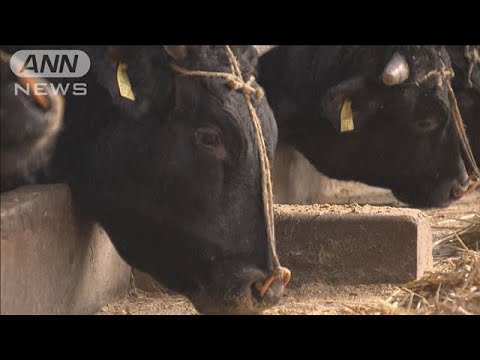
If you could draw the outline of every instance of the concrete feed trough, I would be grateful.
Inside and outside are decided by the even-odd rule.
[[[415,210],[384,207],[349,205],[306,205],[300,206],[276,205],[276,231],[278,251],[283,265],[291,268],[302,282],[312,278],[320,281],[347,284],[398,283],[419,279],[427,271],[432,269],[432,237],[430,225],[421,211]]]
[[[289,267],[293,273],[292,281],[298,284],[314,281],[341,284],[374,284],[391,283],[398,284],[421,278],[425,272],[432,269],[432,233],[427,217],[419,210],[386,207],[350,205],[275,205],[275,214],[277,249],[282,265]],[[160,286],[146,275],[134,270],[135,285],[141,290],[152,291]]]
[[[64,185],[49,185],[47,186],[28,186],[1,195],[1,314],[87,314],[95,312],[102,305],[120,298],[126,294],[130,283],[131,269],[117,254],[104,230],[93,222],[76,213],[68,186]]]
[[[28,186],[1,195],[1,314],[86,314],[95,312],[104,305],[123,298],[130,286],[131,268],[119,257],[103,229],[80,214],[74,206],[69,188],[65,185]],[[424,214],[417,210],[351,205],[307,205],[301,206],[275,205],[277,245],[282,265],[289,267],[293,272],[292,285],[311,282],[342,284],[361,284],[400,283],[420,278],[432,265],[432,242],[430,226]],[[136,287],[151,290],[155,290],[154,282],[147,276],[134,271]]]

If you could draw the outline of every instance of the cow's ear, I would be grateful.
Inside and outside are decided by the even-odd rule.
[[[354,131],[355,127],[355,121],[352,106],[352,99],[358,91],[365,88],[366,82],[363,77],[356,77],[342,82],[328,90],[321,99],[321,116],[329,121],[336,130],[341,133]]]
[[[174,59],[178,61],[181,61],[186,59],[188,55],[188,49],[186,45],[164,45],[164,48],[168,55]]]
[[[114,63],[116,63],[120,61],[125,61],[128,55],[128,47],[126,46],[120,46],[114,45],[112,46],[108,46],[106,52],[107,50],[107,54],[108,59],[112,61]]]

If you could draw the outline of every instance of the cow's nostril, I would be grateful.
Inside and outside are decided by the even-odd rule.
[[[257,281],[253,283],[252,283],[250,287],[251,292],[253,300],[257,302],[257,303],[261,303],[263,299],[262,298],[260,293],[263,285],[263,282],[261,281]]]
[[[267,306],[271,306],[277,304],[280,299],[283,295],[285,287],[281,280],[277,279],[270,286],[263,296],[261,295],[261,291],[264,285],[265,280],[259,281],[254,282],[250,287],[253,300],[261,307]]]

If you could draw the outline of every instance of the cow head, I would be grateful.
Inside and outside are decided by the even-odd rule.
[[[88,118],[79,121],[99,122],[100,131],[93,137],[88,137],[86,144],[79,152],[78,163],[81,169],[69,179],[74,189],[105,228],[122,257],[131,265],[148,273],[171,289],[187,296],[201,313],[255,313],[276,303],[285,289],[281,281],[274,282],[264,297],[260,296],[260,288],[273,269],[272,257],[268,246],[262,198],[260,170],[256,138],[249,110],[243,93],[231,89],[221,77],[185,76],[172,68],[172,64],[183,69],[222,72],[232,72],[225,46],[134,46],[84,49],[90,56],[95,77],[88,86],[93,106]],[[265,98],[252,100],[262,124],[268,153],[271,159],[276,144],[277,130],[273,115]],[[251,46],[232,46],[246,80],[254,72],[258,55]],[[84,100],[77,99],[79,113]],[[70,115],[77,109],[72,105]]]
[[[361,181],[371,185],[390,188],[400,200],[419,206],[441,205],[446,203],[468,183],[468,176],[462,159],[457,136],[452,119],[445,82],[450,75],[450,59],[444,47],[436,46],[343,46],[302,48],[296,51],[304,54],[294,61],[288,50],[279,49],[264,56],[266,64],[262,64],[261,71],[271,68],[279,74],[279,68],[269,64],[277,58],[286,57],[291,70],[308,74],[291,82],[290,99],[269,98],[279,120],[281,138],[285,129],[285,139],[300,150],[320,171],[334,178]],[[274,83],[267,79],[267,83],[262,83],[269,95]],[[289,120],[282,119],[283,114],[287,114]],[[302,64],[297,70],[292,66]]]
[[[389,181],[392,191],[400,200],[419,206],[442,205],[459,196],[467,185],[469,178],[463,161],[457,133],[453,121],[451,107],[448,97],[447,83],[454,75],[445,47],[425,46],[398,47],[382,73],[382,82],[386,87],[389,96],[380,101],[384,108],[377,112],[379,119],[393,122],[392,131],[385,130],[384,147],[388,148],[389,144],[399,146],[394,151],[391,147],[387,152],[392,163],[389,167],[385,163],[385,168],[392,177]],[[375,141],[381,141],[378,137]]]
[[[47,82],[43,79],[25,76],[21,77],[15,76],[10,66],[22,66],[6,52],[0,51],[1,107],[0,108],[1,138],[1,185],[2,191],[33,181],[38,171],[42,170],[48,164],[54,145],[62,126],[64,104],[62,95],[53,93],[51,89],[47,87],[41,95],[35,92],[35,84]]]

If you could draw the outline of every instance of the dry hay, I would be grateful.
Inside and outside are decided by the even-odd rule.
[[[469,225],[435,242],[434,246],[441,250],[441,254],[449,254],[449,257],[442,257],[434,264],[434,270],[419,280],[408,283],[402,286],[391,296],[387,300],[380,303],[379,309],[373,313],[388,314],[480,314],[480,217],[476,215]]]
[[[151,315],[155,314],[170,315],[182,315],[195,314],[197,313],[190,302],[185,297],[164,292],[160,289],[155,292],[146,292],[136,288],[130,290],[127,297],[115,303],[109,304],[104,306],[95,313],[98,315]]]

